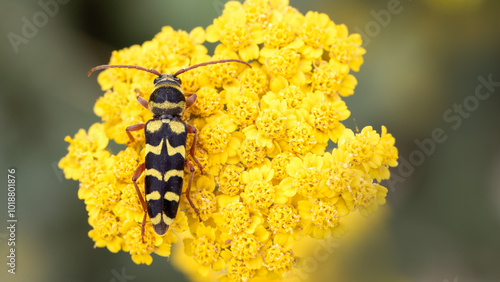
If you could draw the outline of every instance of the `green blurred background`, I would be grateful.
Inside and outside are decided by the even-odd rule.
[[[417,1],[401,0],[396,13],[389,13],[388,5],[400,1],[343,0],[333,1],[310,0],[306,1],[290,0],[291,4],[305,14],[309,10],[327,13],[336,23],[345,23],[352,33],[362,31],[367,51],[360,72],[355,74],[359,82],[354,95],[346,99],[353,116],[347,123],[350,127],[372,125],[378,130],[382,124],[395,136],[403,165],[392,173],[401,177],[384,184],[390,188],[382,219],[366,232],[356,247],[344,246],[343,257],[322,262],[318,269],[329,269],[329,263],[341,263],[343,281],[500,281],[500,129],[499,86],[479,89],[481,94],[492,93],[487,99],[479,100],[474,96],[481,77],[500,82],[500,1],[462,0]],[[112,254],[106,249],[95,249],[87,234],[89,227],[84,203],[77,198],[78,183],[64,178],[57,166],[58,160],[67,153],[66,135],[73,135],[81,128],[86,129],[99,119],[93,114],[93,104],[102,93],[95,77],[87,78],[87,72],[92,66],[107,63],[112,51],[149,40],[165,25],[188,31],[198,26],[207,27],[220,13],[225,0],[150,1],[72,1],[58,6],[58,11],[44,23],[39,1],[11,1],[1,0],[0,82],[1,168],[3,179],[0,207],[1,226],[7,225],[7,168],[16,168],[17,186],[16,275],[8,274],[5,263],[0,273],[0,281],[119,281],[122,274],[135,281],[188,281],[167,259],[155,257],[152,266],[135,265],[127,253]],[[23,17],[32,22],[35,15],[40,24],[33,36],[16,47],[11,44],[8,33],[22,35]],[[432,150],[428,140],[436,129],[442,129],[447,138]],[[0,228],[0,253],[4,263],[7,259],[7,228]],[[335,281],[335,275],[320,275],[314,281]],[[429,155],[424,155],[417,144],[419,140],[428,145]]]

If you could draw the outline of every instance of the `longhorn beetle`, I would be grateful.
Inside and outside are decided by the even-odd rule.
[[[187,133],[194,133],[193,143],[189,152],[202,172],[202,166],[194,155],[197,138],[197,131],[195,127],[182,121],[183,111],[195,102],[197,96],[193,93],[186,99],[181,87],[181,81],[178,75],[199,67],[213,64],[235,62],[251,66],[244,61],[233,59],[227,59],[197,64],[177,71],[173,74],[162,74],[156,70],[130,65],[102,65],[94,67],[88,73],[89,77],[94,71],[111,68],[129,68],[148,72],[159,76],[154,81],[154,89],[148,102],[140,96],[140,92],[136,89],[137,101],[144,107],[152,112],[153,118],[145,123],[131,125],[125,129],[131,142],[135,141],[130,132],[144,129],[145,137],[145,161],[135,171],[132,177],[132,181],[145,213],[143,218],[141,233],[142,239],[144,243],[144,231],[147,214],[157,235],[164,235],[176,217],[183,185],[184,168],[186,165],[190,172],[190,176],[186,192],[187,199],[201,222],[201,218],[197,209],[190,198],[190,190],[194,174],[194,167],[185,156],[186,151]],[[141,194],[136,182],[143,172],[145,172],[145,201]]]

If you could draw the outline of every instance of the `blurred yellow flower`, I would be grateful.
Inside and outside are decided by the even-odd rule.
[[[89,235],[98,247],[107,247],[111,252],[128,251],[136,264],[152,264],[153,255],[170,256],[172,244],[179,241],[184,248],[182,260],[194,270],[189,272],[193,279],[216,278],[225,281],[262,281],[279,279],[302,265],[295,249],[299,241],[309,238],[341,237],[345,232],[348,215],[357,212],[367,216],[384,204],[387,191],[379,182],[390,177],[389,167],[397,166],[398,153],[394,138],[383,125],[379,133],[369,126],[356,133],[342,123],[351,116],[343,97],[353,95],[357,80],[351,73],[359,70],[365,53],[359,34],[349,34],[346,25],[334,23],[325,13],[309,12],[304,15],[289,5],[288,0],[247,0],[243,3],[227,1],[223,14],[205,29],[198,27],[189,32],[164,27],[152,40],[111,53],[110,64],[137,65],[169,74],[192,64],[221,59],[239,59],[251,62],[251,68],[237,64],[215,64],[182,74],[182,87],[185,93],[196,93],[197,101],[183,114],[183,120],[198,129],[196,156],[204,168],[203,173],[196,167],[190,197],[198,210],[201,222],[183,194],[176,220],[164,236],[157,235],[147,219],[142,242],[141,225],[144,212],[131,179],[134,170],[144,159],[144,137],[142,132],[132,132],[136,142],[130,142],[124,129],[129,125],[146,122],[152,118],[151,113],[136,102],[136,88],[147,101],[154,87],[152,74],[129,69],[107,69],[99,74],[98,81],[105,94],[96,101],[94,112],[102,121],[65,139],[69,143],[68,154],[58,162],[66,177],[80,181],[78,197],[86,203],[91,229]],[[119,153],[113,154],[107,149],[109,141],[124,145]],[[202,44],[206,41],[218,43],[212,57]],[[144,176],[137,180],[140,192],[144,194]],[[186,146],[189,151],[194,137],[190,134]],[[190,174],[185,173],[185,190]]]
[[[335,25],[329,18],[328,15],[316,12],[309,11],[305,16],[304,21],[299,32],[299,36],[303,41],[305,45],[301,48],[301,52],[306,58],[316,59],[321,57],[325,48],[331,44],[337,35]]]
[[[356,78],[352,75],[348,74],[350,69],[348,65],[341,64],[335,61],[327,62],[323,61],[313,72],[312,77],[312,88],[322,92],[332,101],[338,100],[339,95],[344,96],[349,96],[354,93],[354,89],[357,84]]]
[[[270,273],[267,274],[268,279],[278,279],[282,277],[284,273],[292,268],[296,261],[292,250],[284,248],[278,244],[274,244],[267,249],[264,255],[264,262],[267,269]]]

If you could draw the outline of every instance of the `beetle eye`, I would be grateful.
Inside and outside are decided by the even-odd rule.
[[[182,82],[180,78],[176,77],[176,81],[180,84],[182,84]]]

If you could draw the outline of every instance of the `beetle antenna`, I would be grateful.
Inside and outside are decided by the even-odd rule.
[[[221,63],[232,62],[236,62],[244,64],[250,67],[251,67],[251,65],[241,60],[235,59],[227,59],[223,60],[213,61],[202,63],[196,64],[186,68],[178,70],[175,74],[172,74],[177,77],[179,75],[190,70],[200,67],[208,65]]]
[[[88,76],[90,76],[94,71],[111,68],[123,68],[136,69],[144,71],[160,76],[162,75],[161,73],[154,69],[149,69],[138,66],[128,65],[101,65],[93,68],[88,72]]]

